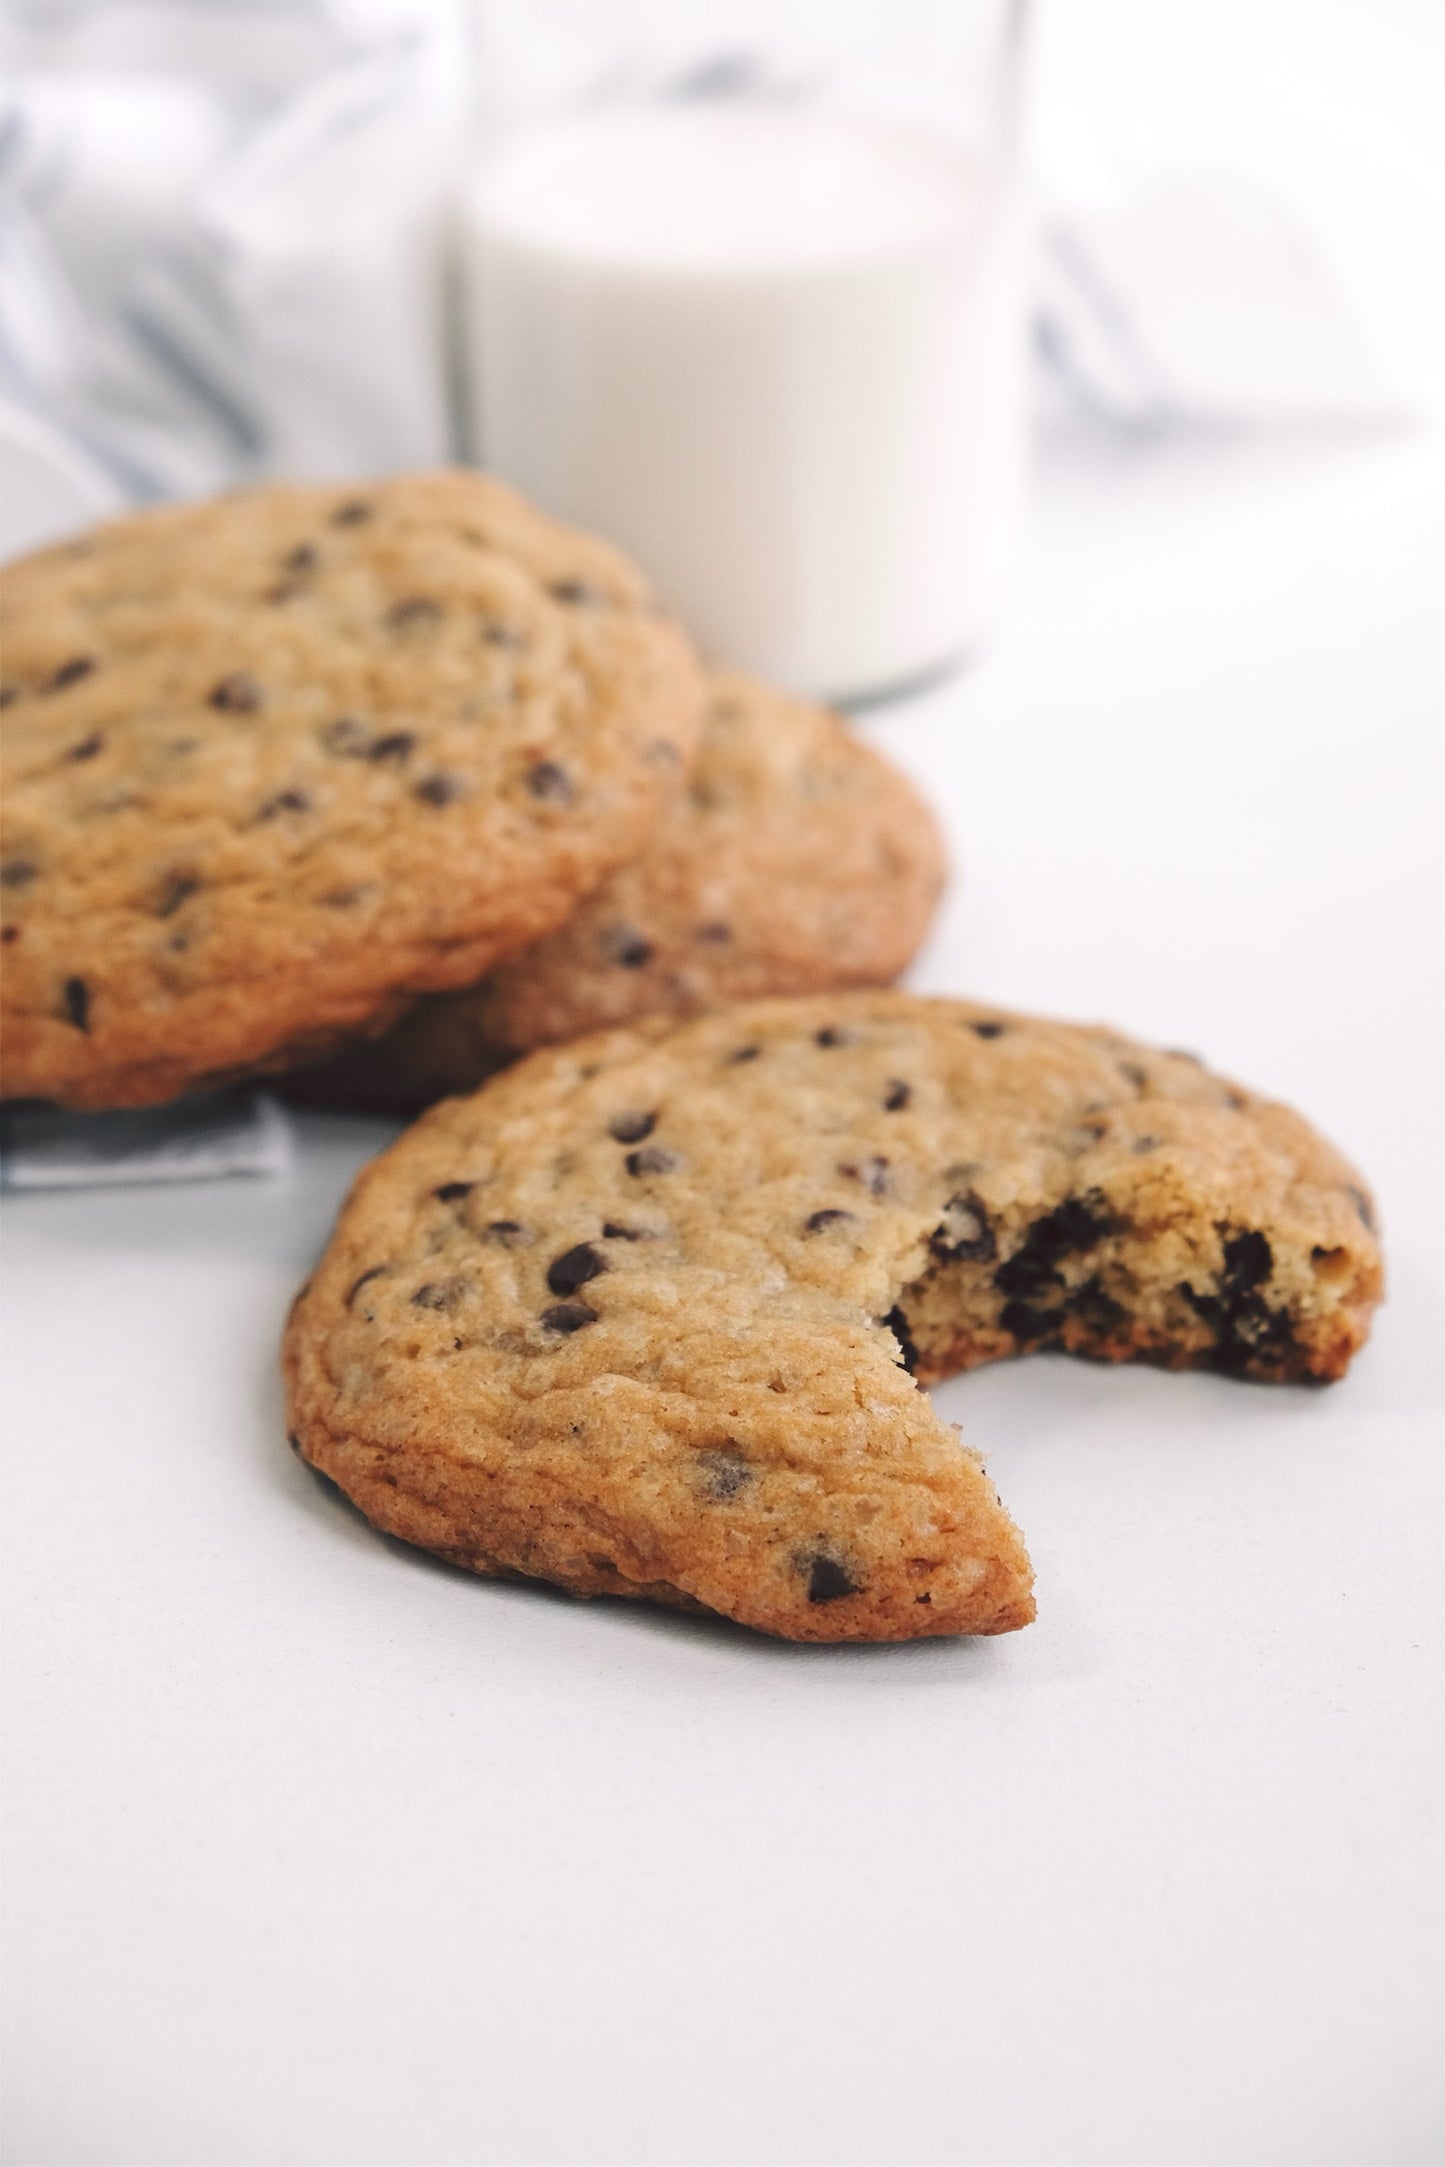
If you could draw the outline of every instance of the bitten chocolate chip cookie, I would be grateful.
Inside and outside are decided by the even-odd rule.
[[[4,575],[4,1091],[87,1108],[155,1103],[226,1074],[285,1062],[392,1015],[418,993],[466,983],[560,922],[583,893],[644,846],[690,758],[701,726],[702,680],[683,637],[656,608],[640,575],[609,546],[551,522],[501,485],[459,471],[351,487],[270,487],[124,519],[14,565]]]
[[[475,988],[418,1002],[388,1032],[288,1081],[298,1098],[350,1106],[410,1108],[465,1090],[525,1051],[656,1012],[683,1014],[730,1000],[890,983],[913,958],[943,884],[944,853],[934,818],[906,779],[827,711],[736,674],[711,677],[707,725],[691,783],[644,856],[616,873],[555,933],[509,960]]]
[[[1044,1345],[1114,1361],[1143,1359],[1269,1380],[1337,1378],[1365,1336],[1382,1279],[1368,1196],[1348,1164],[1295,1114],[1215,1077],[1187,1055],[1154,1052],[1111,1033],[886,992],[754,1004],[679,1024],[657,1020],[536,1055],[470,1098],[440,1105],[362,1175],[288,1328],[286,1359],[294,1440],[381,1527],[481,1572],[537,1575],[580,1594],[621,1593],[705,1608],[792,1639],[849,1640],[1011,1630],[1034,1614],[1027,1556],[990,1483],[914,1383]]]

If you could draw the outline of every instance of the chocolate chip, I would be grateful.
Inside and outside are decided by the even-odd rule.
[[[575,788],[571,777],[564,767],[552,760],[542,760],[528,769],[526,780],[528,791],[540,801],[562,804],[570,804],[575,796]]]
[[[281,792],[264,802],[256,816],[257,822],[266,822],[285,812],[305,813],[312,809],[312,800],[306,791],[292,788]]]
[[[1178,1290],[1215,1336],[1208,1358],[1209,1366],[1229,1376],[1279,1376],[1288,1374],[1299,1352],[1291,1318],[1287,1310],[1272,1308],[1254,1288],[1231,1288],[1222,1283],[1220,1294],[1201,1294],[1185,1283]]]
[[[911,1336],[910,1323],[900,1306],[895,1306],[882,1321],[885,1328],[892,1333],[899,1346],[902,1366],[909,1375],[915,1374],[919,1359],[919,1351]]]
[[[602,1239],[634,1242],[648,1238],[643,1230],[632,1228],[620,1223],[608,1220],[604,1224],[602,1230]]]
[[[1031,1297],[1061,1277],[1056,1268],[1065,1256],[1087,1252],[1107,1235],[1118,1230],[1118,1223],[1104,1210],[1102,1198],[1095,1197],[1089,1202],[1076,1198],[1067,1199],[1032,1225],[1020,1247],[994,1274],[994,1284],[1007,1296]]]
[[[209,694],[209,703],[222,712],[253,712],[261,706],[263,696],[261,687],[254,677],[244,672],[233,672],[218,682]]]
[[[1000,1318],[1001,1327],[1023,1343],[1036,1343],[1054,1333],[1058,1328],[1062,1312],[1045,1310],[1019,1299],[1013,1299],[1004,1304]]]
[[[63,995],[66,1017],[73,1026],[83,1033],[89,1030],[90,995],[86,982],[79,977],[71,977],[64,982]]]
[[[1097,1274],[1070,1295],[1065,1306],[1070,1314],[1089,1329],[1101,1335],[1114,1333],[1127,1322],[1127,1311],[1105,1288]]]
[[[0,930],[0,943],[9,944],[18,939],[21,933],[21,928],[18,924],[7,923]]]
[[[0,685],[0,708],[7,707],[20,697],[20,687],[13,685]]]
[[[374,514],[374,507],[365,500],[351,499],[343,502],[330,513],[330,523],[335,526],[347,526],[359,524],[370,520]]]
[[[1140,1065],[1134,1062],[1120,1061],[1119,1066],[1120,1075],[1138,1090],[1143,1091],[1147,1082],[1147,1071]]]
[[[435,1188],[432,1193],[437,1200],[448,1203],[459,1201],[471,1193],[474,1184],[467,1181],[449,1181]]]
[[[705,1495],[712,1501],[727,1501],[739,1494],[753,1479],[753,1470],[740,1452],[730,1447],[703,1450],[696,1455]]]
[[[851,1222],[856,1218],[854,1213],[838,1208],[826,1208],[813,1212],[804,1223],[803,1231],[805,1235],[812,1235],[844,1222]]]
[[[698,927],[694,938],[700,943],[708,945],[723,945],[732,939],[731,927],[720,921],[710,921]]]
[[[396,629],[437,620],[442,614],[441,605],[433,598],[422,596],[402,598],[390,606],[386,613],[386,623]]]
[[[87,761],[98,755],[103,748],[105,740],[101,733],[93,732],[70,750],[65,756],[68,761],[78,763]]]
[[[1259,1291],[1273,1271],[1273,1254],[1266,1235],[1252,1228],[1223,1239],[1223,1263],[1215,1292],[1201,1293],[1186,1283],[1177,1290],[1215,1334],[1208,1365],[1229,1375],[1283,1375],[1298,1349],[1288,1311],[1271,1307]]]
[[[728,1065],[738,1065],[753,1061],[760,1056],[761,1048],[756,1045],[749,1045],[734,1050],[725,1057]]]
[[[386,1272],[389,1267],[383,1264],[368,1269],[355,1280],[345,1298],[345,1307],[350,1310],[359,1292],[369,1283]]]
[[[891,1079],[887,1086],[883,1101],[883,1109],[887,1111],[902,1110],[908,1106],[912,1097],[912,1087],[902,1079]]]
[[[880,1155],[873,1155],[857,1163],[849,1162],[840,1164],[838,1170],[841,1175],[859,1182],[872,1196],[879,1197],[887,1193],[889,1159]]]
[[[605,953],[612,961],[625,968],[640,968],[650,961],[655,951],[652,943],[630,926],[611,928],[603,935],[601,944]]]
[[[292,549],[281,561],[283,570],[294,573],[304,572],[315,568],[318,562],[318,553],[314,545],[302,542]]]
[[[1102,1119],[1082,1121],[1072,1128],[1064,1128],[1057,1132],[1057,1148],[1067,1157],[1076,1158],[1088,1151],[1107,1136],[1109,1123]]]
[[[1377,1231],[1376,1222],[1371,1200],[1365,1191],[1354,1185],[1348,1185],[1348,1193],[1364,1226],[1373,1234]]]
[[[588,605],[604,603],[608,598],[603,591],[580,579],[566,578],[548,583],[547,591],[557,600],[570,605]]]
[[[94,671],[97,666],[95,658],[79,654],[69,659],[59,666],[48,681],[45,690],[50,693],[56,693],[83,679]]]
[[[270,605],[280,605],[292,599],[302,591],[302,581],[295,579],[290,579],[275,584],[264,592],[263,600]]]
[[[449,1314],[458,1307],[465,1297],[468,1290],[467,1280],[459,1277],[453,1277],[438,1281],[425,1283],[412,1294],[411,1302],[413,1306]]]
[[[200,878],[192,873],[178,872],[166,876],[157,892],[153,907],[156,917],[167,918],[174,914],[202,885]]]
[[[977,1036],[985,1040],[994,1040],[1002,1035],[1007,1027],[1002,1023],[993,1021],[975,1022],[971,1027]]]
[[[1300,1351],[1291,1316],[1287,1310],[1269,1307],[1256,1297],[1261,1315],[1244,1330],[1238,1320],[1234,1324],[1234,1337],[1216,1348],[1212,1365],[1228,1374],[1249,1373],[1280,1377],[1298,1373]]]
[[[376,738],[366,749],[366,756],[371,762],[405,761],[415,747],[416,740],[414,734],[407,732],[395,732]]]
[[[540,1322],[547,1331],[569,1336],[597,1320],[597,1313],[583,1301],[565,1301],[549,1306],[541,1312]]]
[[[1248,1292],[1269,1280],[1273,1270],[1273,1254],[1267,1237],[1259,1230],[1249,1230],[1225,1240],[1223,1250],[1223,1270],[1220,1283],[1222,1290],[1228,1294]]]
[[[821,1029],[815,1034],[815,1043],[821,1048],[834,1048],[849,1045],[855,1041],[856,1033],[843,1027],[829,1026]]]
[[[414,787],[413,795],[420,801],[435,807],[443,807],[457,799],[462,793],[463,786],[457,778],[439,773],[425,778]]]
[[[551,1292],[560,1295],[571,1295],[580,1287],[608,1270],[608,1261],[593,1245],[584,1242],[576,1245],[554,1259],[547,1272],[547,1284]]]
[[[629,1174],[636,1178],[664,1174],[674,1170],[678,1162],[675,1154],[664,1148],[652,1144],[628,1153],[624,1163]]]
[[[809,1563],[808,1600],[816,1604],[831,1602],[859,1592],[858,1586],[844,1567],[835,1559],[819,1552]]]
[[[0,885],[13,888],[25,887],[37,877],[39,868],[33,860],[19,858],[11,858],[0,865]]]
[[[974,1190],[952,1196],[944,1206],[942,1218],[928,1240],[931,1253],[942,1261],[962,1260],[989,1261],[996,1255],[996,1237],[985,1206]]]
[[[523,647],[524,637],[520,631],[505,624],[494,621],[488,621],[482,625],[482,638],[486,643],[500,648],[513,649]]]
[[[366,727],[354,717],[343,716],[324,726],[319,733],[321,741],[327,750],[338,756],[363,758],[368,756],[371,741]]]
[[[608,1133],[616,1141],[626,1144],[640,1143],[654,1131],[658,1117],[655,1111],[627,1111],[614,1116],[608,1125]]]
[[[510,1248],[524,1245],[530,1238],[526,1228],[521,1223],[508,1219],[501,1219],[488,1223],[484,1237],[500,1246]]]

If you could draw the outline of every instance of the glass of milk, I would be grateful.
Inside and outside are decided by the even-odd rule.
[[[858,700],[903,687],[972,653],[999,610],[1018,526],[1023,460],[1022,186],[1017,144],[1023,8],[988,0],[472,0],[482,101],[479,150],[458,205],[472,455],[558,514],[616,538],[638,558],[711,656],[824,698]]]

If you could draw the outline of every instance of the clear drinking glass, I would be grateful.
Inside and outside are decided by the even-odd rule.
[[[1026,214],[1018,145],[1024,9],[992,0],[472,0],[481,100],[477,154],[460,193],[459,222],[473,455],[560,515],[613,536],[640,560],[711,656],[827,698],[857,699],[900,686],[969,653],[999,607],[1018,524],[1023,465],[1023,260]]]

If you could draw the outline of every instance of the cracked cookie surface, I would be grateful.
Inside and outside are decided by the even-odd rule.
[[[828,711],[732,672],[709,675],[707,721],[692,777],[646,853],[611,876],[556,932],[511,958],[474,989],[423,999],[381,1036],[346,1048],[326,1064],[287,1079],[292,1094],[307,1101],[363,1107],[414,1108],[475,1085],[524,1052],[654,1013],[684,1014],[733,1000],[889,983],[908,965],[925,934],[944,879],[943,847],[933,815],[904,776]]]
[[[268,487],[128,517],[14,564],[3,575],[4,840],[0,855],[4,974],[3,1092],[85,1107],[153,1104],[224,1076],[284,1063],[388,1018],[421,993],[466,983],[562,921],[580,897],[644,846],[690,761],[701,725],[702,679],[684,637],[656,606],[641,575],[610,546],[550,521],[512,492],[475,473],[452,472],[341,486]]]
[[[1348,1163],[1297,1115],[1213,1075],[1191,1056],[1146,1049],[1110,1031],[1050,1023],[968,1003],[881,992],[749,1004],[682,1023],[658,1020],[535,1055],[474,1095],[438,1106],[360,1176],[319,1269],[293,1309],[285,1353],[293,1441],[379,1526],[481,1572],[535,1575],[582,1594],[630,1594],[707,1609],[796,1640],[861,1640],[1014,1629],[1034,1614],[1027,1555],[990,1482],[916,1384],[1037,1346],[1278,1381],[1336,1378],[1365,1338],[1382,1279],[1369,1196]]]

